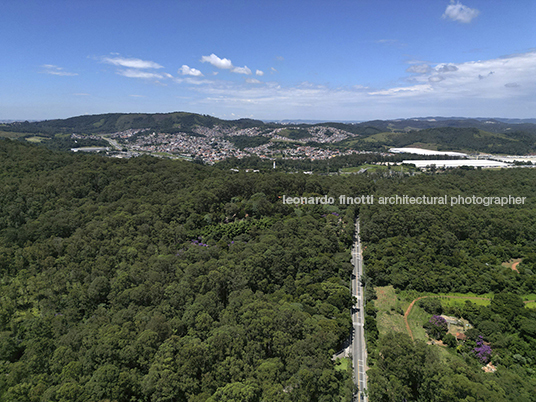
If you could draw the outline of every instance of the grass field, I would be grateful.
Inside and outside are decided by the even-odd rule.
[[[343,168],[342,167],[341,172],[348,172],[350,173],[357,172],[363,169],[367,169],[368,172],[384,171],[388,171],[388,167],[384,165],[376,165],[366,164],[360,166]],[[391,170],[395,171],[399,171],[403,170],[401,166],[390,166]],[[407,172],[407,167],[406,170]]]
[[[464,306],[466,301],[470,301],[475,304],[481,306],[486,306],[490,304],[491,302],[490,300],[476,299],[469,297],[465,298],[440,298],[441,303],[443,307],[451,306],[456,306],[460,307]]]
[[[36,136],[32,136],[34,137],[30,137],[26,138],[26,141],[34,143],[40,143],[45,140],[49,140],[49,138]]]
[[[340,371],[347,371],[350,367],[351,369],[351,359],[349,358],[340,358],[336,360],[335,370]]]
[[[424,341],[428,340],[428,337],[423,326],[429,320],[431,315],[427,313],[416,304],[415,304],[412,309],[408,317],[408,323],[409,325],[415,340],[419,339]]]
[[[14,139],[19,138],[23,136],[27,135],[27,133],[9,132],[1,131],[0,129],[0,137],[5,138],[10,138]]]
[[[375,288],[377,296],[377,300],[375,300],[375,306],[378,310],[377,317],[377,324],[380,335],[383,335],[390,331],[401,332],[406,332],[403,314],[409,303],[401,302],[398,299],[394,289],[392,286],[386,286],[384,287],[379,287]]]
[[[472,293],[437,293],[439,294],[435,294],[435,296],[453,296],[467,298],[485,298],[489,299],[493,298],[493,293],[478,294]]]
[[[364,138],[363,137],[363,141],[368,142],[387,142],[392,138],[398,134],[399,133],[387,132],[383,132],[381,133],[375,134],[371,136]]]

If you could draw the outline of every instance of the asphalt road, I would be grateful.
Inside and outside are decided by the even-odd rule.
[[[364,289],[361,283],[361,277],[363,273],[362,254],[361,245],[359,235],[359,218],[356,223],[355,241],[352,250],[352,263],[354,267],[352,278],[352,295],[358,300],[352,312],[352,317],[354,332],[351,348],[354,370],[354,377],[358,390],[355,401],[367,401],[367,397],[363,392],[366,388],[367,378],[365,370],[367,357],[364,334]]]

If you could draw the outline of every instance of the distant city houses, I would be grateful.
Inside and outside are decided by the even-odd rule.
[[[205,127],[196,127],[193,132],[161,133],[146,129],[131,129],[102,136],[72,134],[72,138],[87,139],[106,139],[127,157],[144,153],[201,159],[206,163],[211,164],[231,157],[240,158],[251,156],[257,156],[263,159],[272,159],[276,158],[321,160],[361,152],[356,150],[348,150],[326,149],[312,145],[311,143],[325,144],[336,143],[356,135],[352,133],[332,127],[316,126],[305,128],[301,127],[297,128],[290,127],[270,129],[256,127],[243,129],[216,127],[211,128]],[[234,143],[234,137],[265,137],[268,142],[264,144],[253,147],[238,148]],[[300,137],[294,139],[288,138],[295,133],[300,133]]]

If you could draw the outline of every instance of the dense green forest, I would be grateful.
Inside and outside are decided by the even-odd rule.
[[[378,196],[396,194],[456,197],[460,195],[493,196],[511,196],[527,197],[525,204],[519,205],[420,205],[369,205],[362,207],[363,229],[362,237],[369,245],[364,257],[370,281],[375,285],[391,284],[397,288],[429,292],[466,292],[483,293],[500,291],[505,289],[519,293],[536,292],[535,265],[525,264],[525,269],[520,269],[519,274],[508,268],[502,267],[501,263],[512,258],[524,258],[533,255],[536,245],[536,212],[534,183],[536,172],[531,169],[506,169],[500,171],[456,170],[448,174],[425,175],[380,181],[376,183]]]
[[[375,401],[444,401],[533,401],[536,384],[536,310],[525,307],[521,295],[536,293],[536,261],[534,251],[536,247],[536,214],[534,182],[535,171],[522,169],[494,171],[456,170],[447,174],[424,175],[410,178],[394,178],[376,182],[376,197],[406,194],[412,196],[466,195],[491,196],[526,196],[528,201],[522,205],[495,206],[473,205],[365,205],[361,207],[362,237],[366,245],[364,253],[366,280],[369,285],[366,324],[369,359],[369,397]],[[453,354],[446,354],[420,340],[412,341],[406,333],[389,333],[380,335],[376,326],[373,286],[391,285],[409,295],[408,302],[420,295],[454,292],[483,294],[493,293],[491,306],[480,306],[468,301],[463,308],[442,309],[437,299],[423,299],[420,304],[430,314],[444,313],[469,320],[473,328],[466,332],[467,339],[459,344],[452,335],[434,333],[437,323],[432,321],[424,325],[432,338],[440,339],[457,351]],[[514,258],[523,260],[516,271],[501,264]],[[497,373],[485,373],[480,368],[490,361],[498,367]]]
[[[133,113],[129,114],[117,113],[78,116],[66,119],[47,120],[35,122],[18,122],[0,125],[0,131],[34,134],[38,133],[42,135],[53,136],[59,133],[70,134],[74,132],[86,134],[97,133],[110,133],[132,129],[138,129],[145,128],[166,133],[183,132],[190,132],[193,128],[200,126],[212,128],[213,126],[246,128],[263,125],[263,121],[247,119],[242,119],[231,121],[223,120],[210,116],[184,112],[176,112],[164,114],[153,114]]]
[[[353,167],[374,163],[388,163],[392,164],[406,160],[415,160],[422,159],[422,156],[411,154],[406,154],[384,155],[377,153],[360,153],[355,154],[336,156],[329,159],[319,159],[315,160],[305,159],[286,159],[278,158],[276,161],[276,169],[289,172],[296,171],[310,171],[321,174],[324,173],[338,173],[342,168]],[[239,159],[235,157],[228,158],[214,165],[215,168],[227,170],[232,168],[245,169],[251,168],[267,170],[273,170],[273,160],[261,159],[258,155]],[[457,157],[448,157],[431,155],[427,159],[460,159]]]
[[[339,367],[331,358],[351,332],[350,253],[355,217],[361,216],[368,300],[374,300],[373,287],[391,283],[400,291],[507,293],[496,301],[512,308],[469,306],[458,314],[469,317],[476,329],[471,341],[477,343],[482,335],[496,352],[497,374],[484,374],[468,351],[464,363],[443,361],[433,348],[400,334],[379,337],[374,328],[374,304],[369,303],[366,329],[371,353],[369,383],[370,400],[407,401],[534,400],[534,317],[519,304],[519,295],[536,291],[535,271],[536,214],[534,200],[536,172],[531,169],[510,169],[491,171],[464,170],[408,177],[370,174],[337,176],[296,175],[273,172],[253,174],[183,162],[144,157],[122,160],[52,151],[33,145],[2,139],[0,153],[0,401],[350,401],[353,389],[351,372]],[[285,205],[280,196],[348,195],[464,195],[528,197],[524,205],[495,206],[389,205]],[[523,258],[517,272],[500,265],[511,258]]]
[[[8,401],[198,401],[263,400],[338,401],[352,392],[349,372],[337,370],[331,356],[350,331],[350,297],[348,280],[351,270],[347,250],[353,226],[354,211],[336,215],[318,206],[296,210],[277,201],[281,193],[323,192],[328,180],[320,178],[311,180],[283,175],[235,175],[189,163],[148,158],[119,161],[93,156],[62,154],[10,141],[1,141],[0,265],[2,281],[0,287],[0,399]]]

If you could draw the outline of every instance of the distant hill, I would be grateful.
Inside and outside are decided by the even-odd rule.
[[[370,142],[379,142],[385,145],[396,147],[418,146],[423,148],[436,149],[441,151],[448,150],[475,151],[488,153],[519,154],[527,153],[528,148],[534,150],[534,144],[536,137],[518,132],[514,132],[507,134],[489,132],[476,128],[440,127],[435,128],[398,133],[384,133],[371,136],[365,139]]]
[[[536,134],[536,124],[523,122],[516,123],[501,121],[493,119],[450,119],[431,118],[427,119],[415,119],[393,120],[375,120],[357,124],[358,127],[367,126],[376,128],[382,131],[407,131],[446,127],[463,128],[475,128],[494,133],[503,133],[509,131],[529,131]]]
[[[52,135],[60,133],[72,133],[95,134],[110,133],[133,129],[146,128],[157,131],[169,133],[180,132],[190,132],[194,127],[199,126],[212,128],[216,125],[224,127],[235,127],[244,128],[265,125],[261,120],[243,119],[231,121],[223,120],[210,116],[184,112],[175,112],[164,114],[145,114],[135,113],[129,114],[115,113],[95,115],[84,115],[66,119],[48,120],[36,122],[17,122],[1,126],[0,130],[45,135]]]
[[[277,128],[287,128],[279,133],[291,140],[302,140],[308,138],[307,131],[314,127],[332,127],[355,135],[340,142],[331,142],[330,147],[385,151],[390,147],[416,146],[427,147],[443,150],[516,154],[536,153],[536,119],[509,119],[442,117],[429,117],[389,120],[375,120],[357,123],[339,122],[315,122],[302,120],[274,122],[266,122],[250,119],[224,120],[211,116],[185,112],[159,114],[131,113],[115,113],[79,116],[66,119],[49,120],[34,122],[13,122],[0,124],[0,136],[14,138],[29,138],[37,142],[51,137],[54,141],[41,141],[46,146],[53,146],[55,141],[61,141],[65,144],[55,149],[67,149],[71,145],[66,139],[72,134],[100,134],[113,133],[133,129],[147,129],[151,132],[167,133],[171,134],[180,132],[198,136],[199,128],[213,129],[217,125],[223,133],[250,128],[259,128],[257,135],[231,139],[239,148],[267,143],[270,138],[269,132]],[[313,146],[316,139],[309,138]]]

